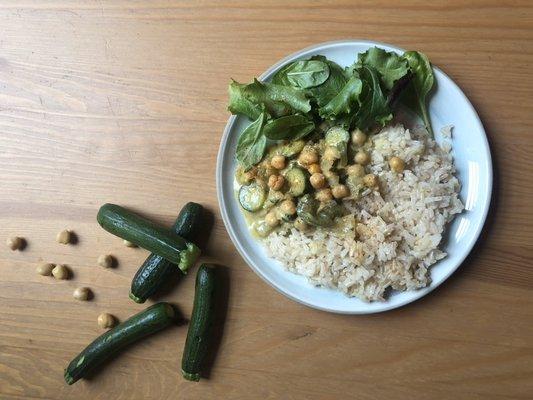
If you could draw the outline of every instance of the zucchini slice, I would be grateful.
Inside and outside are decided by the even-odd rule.
[[[263,205],[266,199],[266,191],[263,185],[256,182],[252,182],[251,184],[240,187],[238,198],[241,205],[246,211],[253,212],[259,211]]]
[[[339,126],[335,126],[328,130],[325,137],[325,141],[327,145],[336,148],[339,152],[340,158],[337,165],[340,169],[346,167],[348,159],[347,151],[347,147],[350,137],[349,132],[343,128]]]
[[[309,176],[308,172],[299,167],[293,166],[288,169],[284,174],[284,176],[288,184],[289,188],[288,194],[294,197],[298,197],[302,195],[308,191],[309,187]]]

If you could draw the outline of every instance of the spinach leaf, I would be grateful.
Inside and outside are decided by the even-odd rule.
[[[323,106],[333,99],[342,89],[346,84],[348,79],[346,77],[342,68],[334,62],[326,59],[326,57],[318,55],[320,56],[313,56],[311,60],[321,61],[327,64],[330,72],[328,78],[325,82],[318,86],[308,89],[311,95],[315,100],[319,107]]]
[[[378,47],[374,47],[363,53],[359,54],[357,64],[356,62],[355,67],[368,66],[373,68],[380,73],[380,79],[383,84],[384,88],[388,90],[392,89],[394,82],[406,75],[409,71],[409,65],[405,59],[393,52],[388,52]]]
[[[292,115],[288,116],[285,116],[271,121],[266,124],[263,130],[264,135],[268,138],[274,140],[281,140],[286,139],[295,140],[303,138],[314,130],[315,126],[313,122],[303,115]]]
[[[232,113],[245,115],[252,119],[256,119],[261,110],[264,108],[268,114],[276,118],[282,116],[292,114],[298,111],[306,113],[311,110],[310,100],[306,97],[306,92],[301,89],[269,83],[263,83],[254,79],[254,82],[247,84],[242,84],[235,82],[230,83],[230,103],[227,109]]]
[[[258,118],[249,125],[241,134],[238,140],[236,152],[236,158],[245,170],[249,169],[254,165],[261,161],[266,148],[266,137],[263,135],[262,130],[265,119],[265,114],[261,113]]]
[[[336,96],[332,98],[329,102],[319,109],[319,113],[322,118],[328,118],[330,119],[341,116],[343,114],[349,114],[357,104],[363,85],[359,75],[355,71],[354,76],[352,76]]]
[[[291,64],[284,72],[286,75],[288,82],[293,86],[303,88],[309,88],[317,86],[325,82],[328,78],[330,73],[328,65],[324,62],[316,60],[309,60],[305,61],[298,61]]]
[[[434,83],[434,77],[431,65],[426,55],[422,53],[414,51],[409,51],[404,53],[403,57],[406,59],[413,74],[413,78],[404,93],[406,93],[401,97],[401,101],[421,117],[427,130],[433,138],[434,136],[430,120],[427,106],[428,102],[428,95],[433,87]]]
[[[359,109],[355,115],[356,126],[365,132],[377,124],[383,126],[392,119],[392,113],[387,103],[387,99],[382,90],[380,84],[378,72],[374,68],[367,66],[362,66],[359,71],[365,90],[361,97]]]

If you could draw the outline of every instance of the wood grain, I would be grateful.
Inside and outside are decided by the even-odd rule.
[[[533,3],[529,1],[299,1],[99,1],[26,0],[0,2],[0,227],[3,239],[14,234],[28,238],[28,248],[20,253],[0,247],[0,399],[331,399],[335,398],[528,399],[533,398],[533,280],[530,266],[533,255],[533,113],[531,67],[533,63]],[[215,185],[215,159],[226,118],[226,88],[230,77],[247,81],[287,54],[314,43],[343,38],[369,38],[423,51],[461,86],[476,107],[488,132],[496,175],[493,207],[487,227],[473,254],[449,281],[424,299],[401,309],[378,315],[351,317],[327,314],[298,305],[269,288],[244,263],[231,244],[218,212]],[[206,258],[228,266],[230,285],[226,326],[209,379],[196,383],[184,382],[178,371],[187,326],[178,326],[139,343],[91,378],[68,388],[63,381],[63,368],[98,332],[96,316],[106,310],[123,319],[143,308],[127,299],[131,276],[147,254],[139,249],[130,249],[98,227],[94,218],[100,204],[112,201],[137,209],[168,225],[186,201],[200,201],[215,213],[214,229],[206,249]],[[73,280],[58,282],[35,274],[36,263],[42,260],[70,265],[74,273]],[[190,314],[194,280],[189,277],[161,298],[176,303],[186,318]],[[55,244],[55,234],[63,228],[72,228],[81,238],[75,247]],[[120,262],[116,269],[104,270],[95,265],[101,253],[114,253]],[[84,304],[71,299],[76,286],[90,286],[96,298]]]

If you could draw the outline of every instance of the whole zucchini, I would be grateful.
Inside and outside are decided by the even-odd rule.
[[[177,317],[173,306],[168,303],[162,302],[153,305],[140,312],[112,329],[101,335],[85,348],[78,356],[73,359],[65,370],[64,375],[66,383],[70,385],[83,378],[93,369],[128,345],[142,338],[169,326],[174,323]]]
[[[102,206],[99,211],[97,217],[98,222],[104,229],[113,234],[131,242],[178,265],[181,270],[186,271],[196,260],[199,255],[200,251],[196,245],[187,241],[173,232],[150,221],[120,206],[108,203]]]
[[[157,292],[160,287],[172,277],[178,267],[174,264],[160,256],[155,254],[150,254],[136,273],[132,281],[129,297],[137,303],[144,303],[147,299]],[[200,204],[189,202],[181,210],[172,228],[175,233],[187,240],[192,241],[194,240],[202,221],[203,208]]]
[[[185,379],[199,382],[202,363],[207,353],[208,349],[210,329],[214,318],[214,301],[216,285],[216,271],[214,265],[202,264],[198,270],[196,278],[195,293],[193,309],[190,321],[184,350],[182,358],[182,374]]]

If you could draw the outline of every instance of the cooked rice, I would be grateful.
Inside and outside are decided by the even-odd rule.
[[[356,216],[351,228],[346,231],[319,229],[304,234],[289,225],[271,234],[263,241],[270,256],[278,260],[291,272],[306,276],[312,284],[339,289],[349,296],[355,296],[366,301],[383,300],[389,287],[400,291],[411,290],[427,286],[431,282],[427,268],[447,255],[438,246],[447,223],[463,210],[463,205],[458,197],[460,183],[454,175],[455,171],[451,154],[451,144],[446,140],[440,147],[424,133],[411,132],[398,125],[386,128],[372,138],[371,164],[367,168],[379,177],[380,192],[366,190],[360,200],[344,201],[345,206]],[[403,174],[391,173],[387,160],[394,155],[405,160],[406,168]],[[446,138],[451,138],[451,127],[447,126],[442,135]]]

